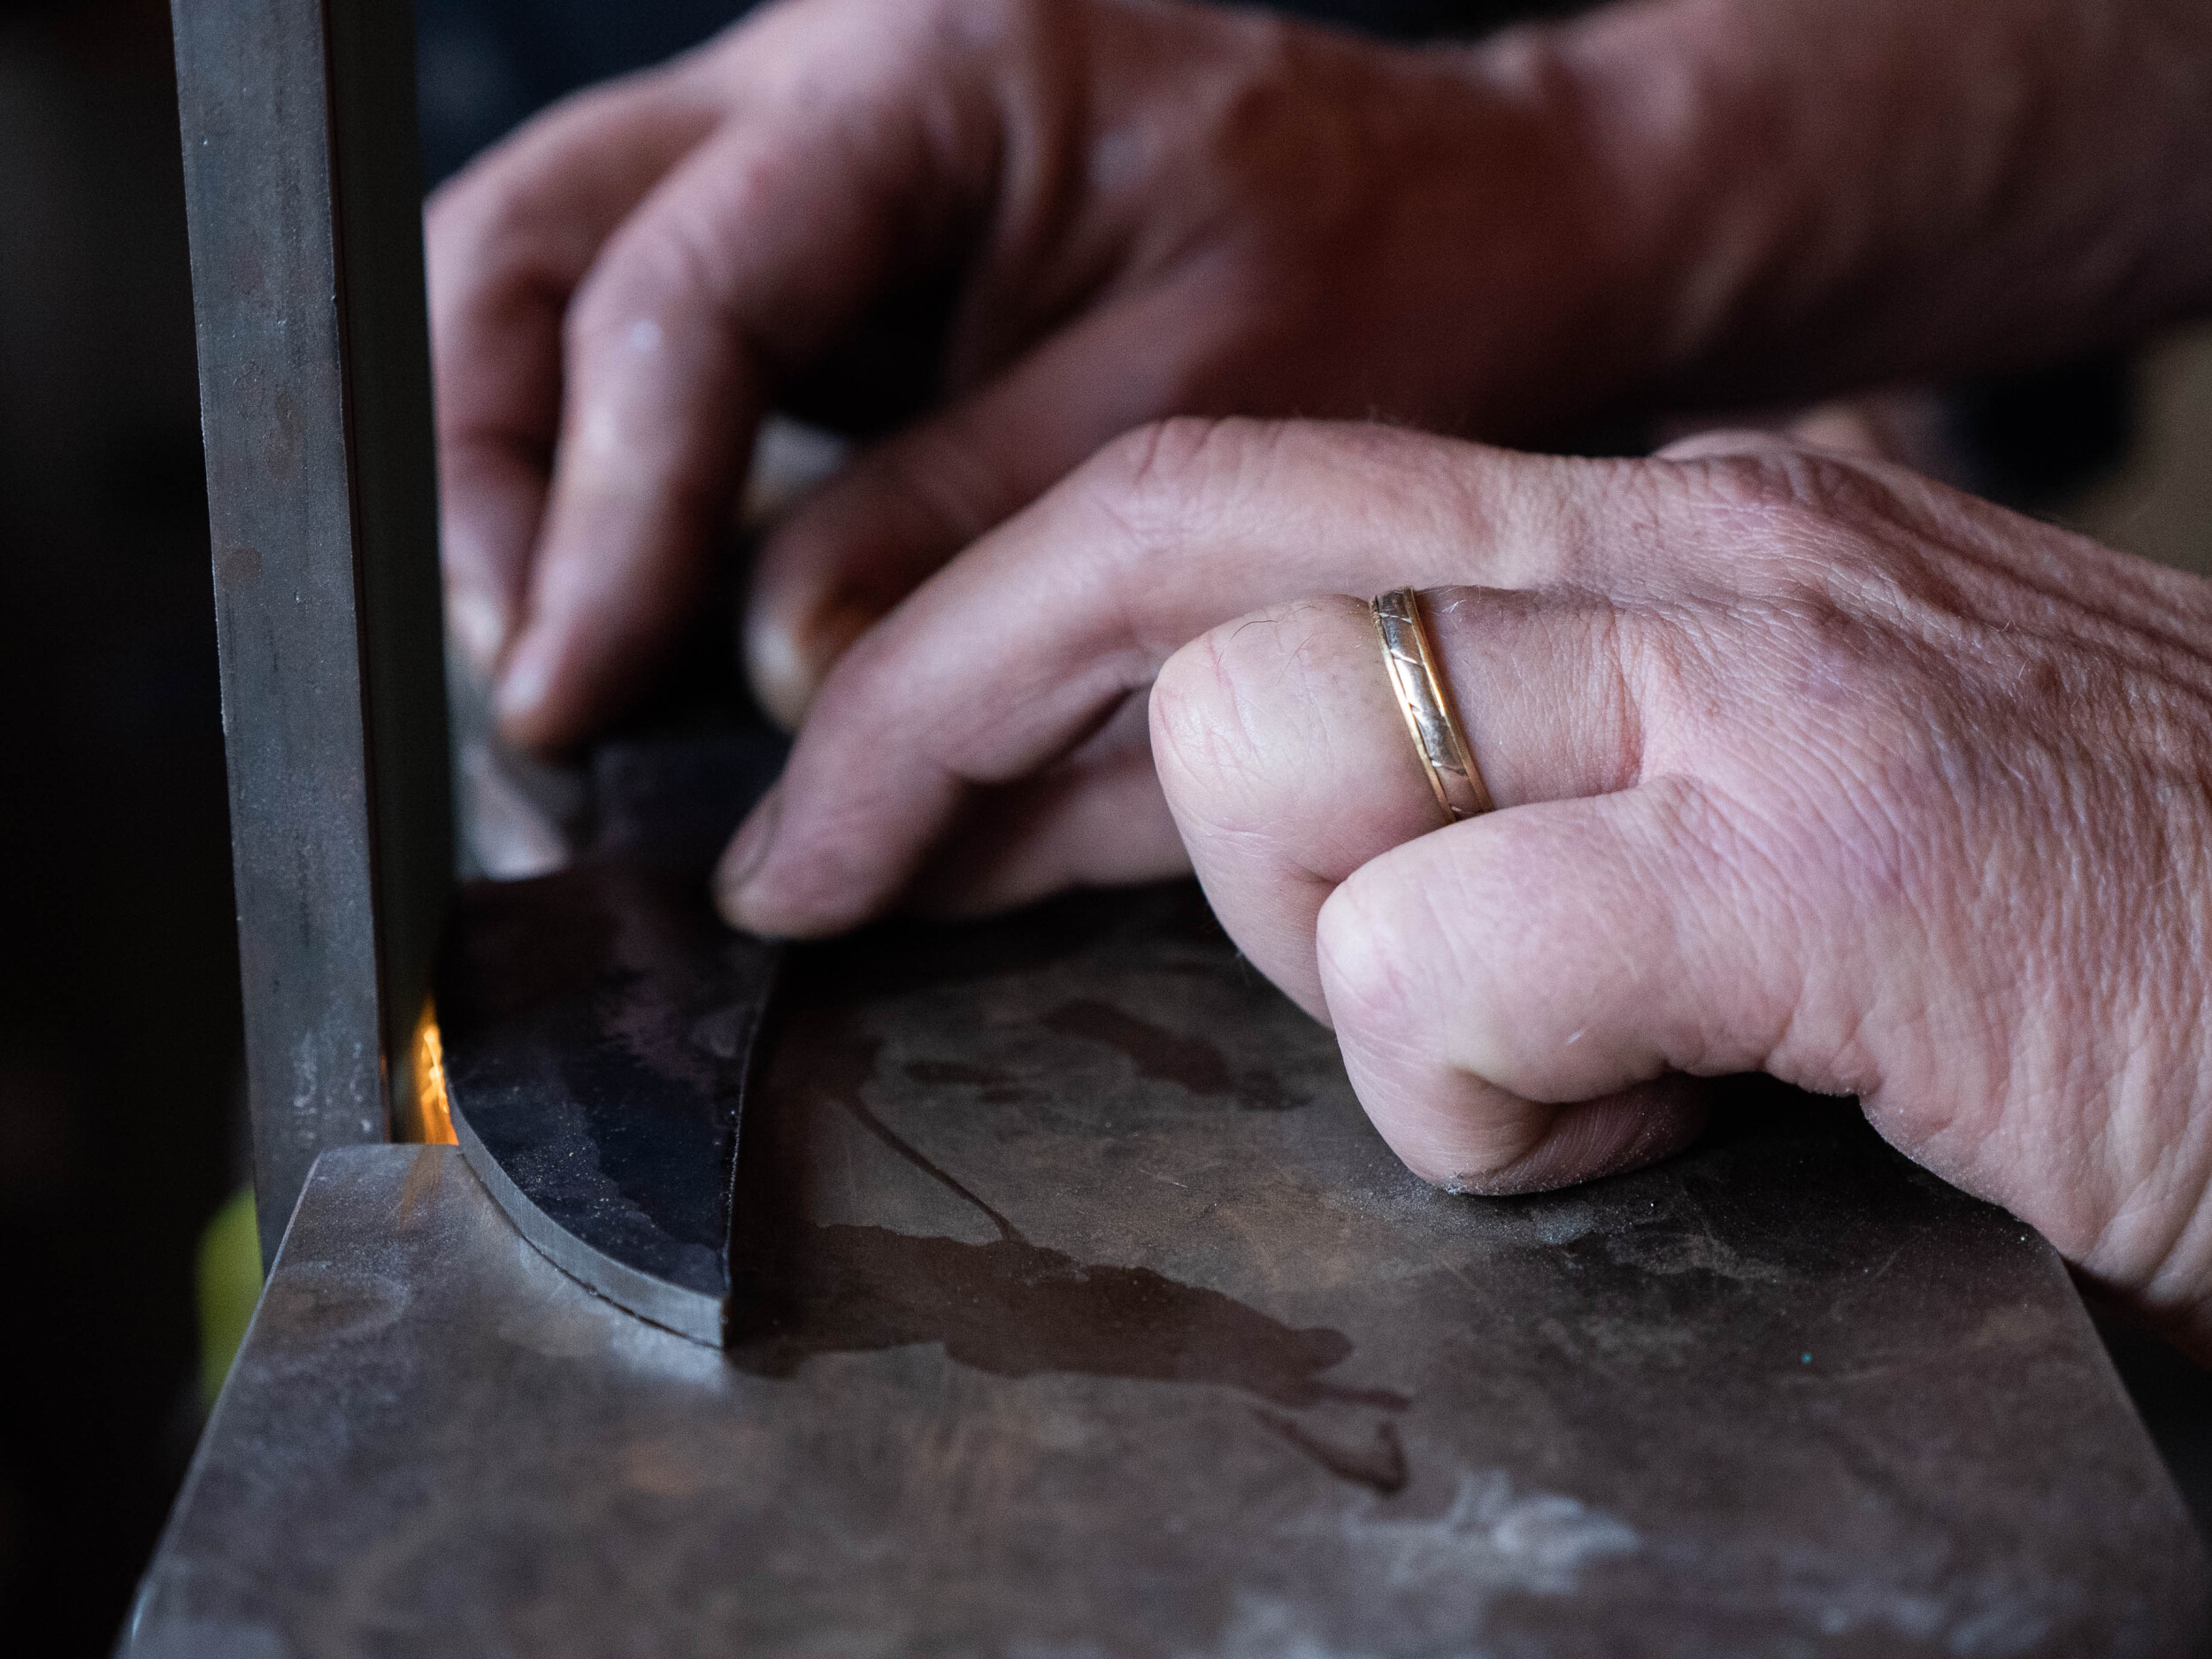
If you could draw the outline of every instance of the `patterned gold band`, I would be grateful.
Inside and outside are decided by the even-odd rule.
[[[1438,802],[1452,822],[1493,810],[1494,801],[1464,741],[1438,669],[1436,658],[1423,619],[1419,594],[1412,588],[1402,588],[1374,598],[1371,603],[1393,688],[1425,773]]]

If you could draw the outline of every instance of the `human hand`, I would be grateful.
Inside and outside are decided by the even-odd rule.
[[[441,191],[427,219],[449,613],[457,639],[497,685],[506,735],[543,748],[584,738],[634,694],[701,595],[761,417],[772,405],[862,430],[900,404],[921,409],[801,509],[760,553],[744,642],[765,706],[795,723],[836,653],[953,552],[1026,503],[1114,434],[1167,411],[1381,414],[1436,426],[1528,436],[1624,381],[1636,320],[1600,239],[1624,226],[1585,158],[1584,113],[1541,35],[1426,52],[1385,47],[1251,13],[1085,0],[803,0],[766,9],[685,59],[560,105]]]
[[[1971,0],[1698,0],[1614,7],[1468,49],[1393,50],[1245,13],[1107,0],[787,0],[667,68],[578,97],[525,129],[439,194],[428,220],[449,612],[458,641],[497,686],[506,735],[540,748],[569,744],[618,712],[695,603],[761,413],[773,403],[864,433],[920,410],[795,518],[760,557],[744,643],[755,685],[772,713],[795,722],[836,652],[946,557],[1129,425],[1169,412],[1358,414],[1520,441],[1612,410],[1795,400],[1846,388],[2019,365],[2124,338],[2212,296],[2212,127],[2202,119],[2212,14],[2193,0],[2076,0],[1994,8]]]
[[[1224,924],[1257,966],[1337,1033],[1355,1087],[1391,1145],[1428,1179],[1486,1193],[1556,1186],[1657,1157],[1696,1132],[1687,1077],[1760,1070],[1812,1090],[1857,1094],[1878,1131],[1924,1166],[2038,1225],[2085,1274],[2212,1350],[2212,588],[1890,468],[1753,434],[1699,438],[1647,463],[1541,459],[1373,428],[1177,422],[1127,439],[936,575],[833,671],[776,793],[725,864],[724,909],[742,924],[800,933],[845,926],[909,890],[951,909],[999,902],[1064,883],[1167,872],[1185,848]],[[1406,582],[1428,588],[1429,624],[1471,749],[1501,810],[1444,827],[1385,678],[1372,621],[1356,596]],[[1150,755],[1165,796],[1148,795],[1138,705],[1150,684]]]

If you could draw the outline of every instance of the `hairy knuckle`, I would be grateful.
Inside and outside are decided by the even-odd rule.
[[[1271,424],[1242,419],[1175,416],[1138,427],[1102,447],[1079,473],[1079,487],[1091,506],[1119,526],[1125,552],[1142,565],[1153,557],[1184,548],[1209,527],[1257,461],[1277,441]]]
[[[1196,416],[1173,416],[1136,428],[1102,447],[1089,470],[1096,488],[1125,503],[1178,503],[1204,481],[1217,459],[1225,432],[1243,423]]]
[[[1107,444],[1080,468],[1069,485],[1080,510],[1103,524],[1104,534],[1092,542],[1109,564],[1112,586],[1123,595],[1125,610],[1138,611],[1137,596],[1159,580],[1159,565],[1183,551],[1202,534],[1207,513],[1209,485],[1205,456],[1214,422],[1178,417],[1140,427]]]

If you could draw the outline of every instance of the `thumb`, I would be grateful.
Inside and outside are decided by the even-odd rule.
[[[1765,1069],[1788,1032],[1799,997],[1786,910],[1765,904],[1740,863],[1726,857],[1722,822],[1698,785],[1669,776],[1622,793],[1511,808],[1408,841],[1359,868],[1322,907],[1317,939],[1322,985],[1352,1082],[1382,1135],[1417,1173],[1454,1190],[1501,1193],[1555,1187],[1651,1162],[1687,1144],[1702,1126],[1701,1094],[1690,1079]]]

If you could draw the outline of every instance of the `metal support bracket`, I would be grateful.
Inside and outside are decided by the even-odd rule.
[[[332,1146],[387,1140],[408,1047],[426,1000],[453,863],[411,8],[362,0],[174,0],[173,12],[211,531],[260,1233],[268,1263],[315,1157]]]

